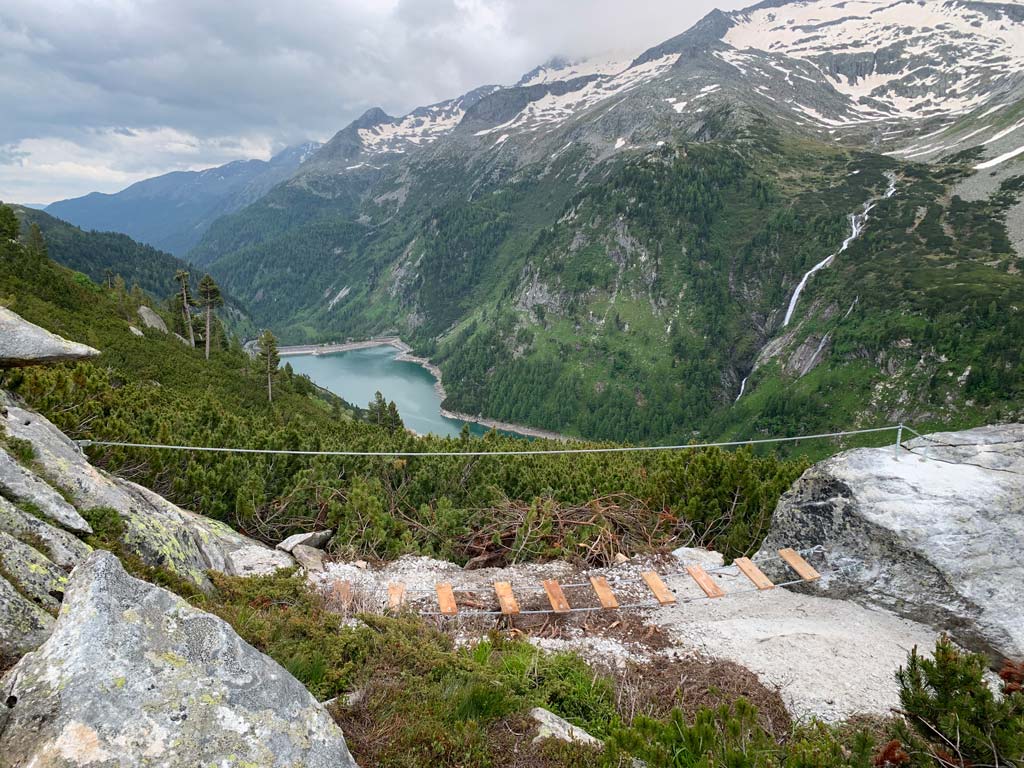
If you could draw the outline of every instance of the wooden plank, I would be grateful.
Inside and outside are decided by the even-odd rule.
[[[436,587],[440,611],[445,615],[457,615],[458,609],[451,583],[438,583]]]
[[[755,586],[759,590],[766,590],[774,588],[774,583],[748,558],[745,557],[735,558],[734,563],[739,569]]]
[[[604,609],[615,609],[619,608],[619,604],[606,579],[604,576],[590,577],[590,581]]]
[[[719,598],[725,596],[724,592],[707,572],[699,565],[691,565],[686,568],[688,573],[709,598]]]
[[[570,612],[570,607],[562,589],[556,580],[544,580],[542,583],[551,605],[554,612],[559,613],[566,613]]]
[[[520,609],[512,590],[510,582],[498,582],[493,585],[498,598],[502,613],[508,615],[514,615],[519,613]]]
[[[778,551],[781,558],[805,581],[813,581],[820,578],[820,574],[802,557],[793,548],[785,548]]]
[[[406,588],[404,584],[400,583],[393,583],[388,585],[388,604],[389,610],[397,610],[401,608],[405,601],[406,593]]]
[[[676,597],[668,588],[657,574],[651,570],[640,574],[660,604],[664,605],[676,603]]]

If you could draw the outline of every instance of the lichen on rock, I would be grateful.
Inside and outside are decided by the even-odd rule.
[[[0,718],[0,768],[32,764],[62,767],[94,763],[121,766],[257,765],[263,767],[343,768],[354,765],[341,732],[326,711],[292,675],[242,640],[223,620],[194,608],[170,592],[130,577],[113,554],[96,552],[74,571],[62,611],[51,636],[38,650],[26,655],[0,682],[0,697],[9,704]]]

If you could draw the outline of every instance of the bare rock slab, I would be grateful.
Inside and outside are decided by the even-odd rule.
[[[302,533],[293,535],[280,542],[276,548],[287,552],[292,552],[293,548],[300,545],[321,549],[329,543],[333,534],[333,530],[325,530],[321,531]]]
[[[1024,425],[1006,425],[932,435],[912,442],[898,456],[891,448],[850,450],[809,468],[779,502],[769,535],[756,559],[769,574],[782,579],[775,550],[786,546],[801,549],[820,547],[820,551],[807,557],[824,576],[810,588],[825,595],[879,607],[950,634],[959,644],[994,657],[1024,658],[1024,593],[1020,554],[1024,549]]]
[[[25,320],[10,310],[0,306],[0,368],[36,365],[91,358],[100,355],[99,351],[86,345],[69,341]]]
[[[534,739],[535,743],[548,738],[552,738],[567,742],[597,747],[603,746],[603,742],[582,729],[573,725],[566,720],[544,708],[537,707],[531,710],[531,716],[538,724],[538,732]]]
[[[300,544],[292,549],[291,553],[297,563],[308,572],[322,572],[324,569],[324,552],[320,549]]]
[[[281,569],[294,566],[295,562],[289,554],[279,551],[270,549],[259,544],[254,543],[230,552],[227,556],[227,574],[241,576],[264,576],[271,575]]]
[[[154,329],[164,333],[168,333],[168,328],[161,316],[148,306],[142,305],[137,311],[141,322],[147,328]]]
[[[92,528],[73,506],[43,480],[21,465],[4,450],[0,448],[0,491],[5,495],[18,501],[30,503],[49,519],[69,530],[84,533],[93,533]]]
[[[191,606],[170,592],[130,577],[112,554],[97,551],[75,570],[59,619],[50,638],[37,650],[28,654],[0,681],[0,696],[9,706],[0,707],[0,768],[41,764],[58,768],[86,765],[187,767],[226,764],[274,767],[343,768],[355,766],[342,733],[326,711],[292,675],[245,642],[224,622]]]
[[[84,560],[91,551],[91,547],[69,533],[17,508],[0,495],[0,531],[4,531],[15,538],[32,545],[54,563],[62,568],[69,570]]]
[[[27,599],[4,578],[0,576],[0,667],[5,667],[18,659],[24,654],[40,646],[47,638],[54,625],[54,618]]]

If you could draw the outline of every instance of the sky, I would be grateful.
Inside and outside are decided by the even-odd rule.
[[[139,180],[175,170],[194,170],[245,158],[266,159],[284,147],[311,139],[324,141],[369,107],[380,106],[393,115],[452,97],[487,83],[509,84],[556,54],[577,58],[614,51],[638,53],[684,31],[715,6],[727,10],[750,4],[723,0],[202,0],[0,0],[0,201],[38,204],[98,191],[115,192]]]

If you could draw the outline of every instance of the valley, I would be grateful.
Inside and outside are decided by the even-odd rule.
[[[0,184],[50,206],[0,203],[0,767],[625,768],[1024,768],[1024,4],[1019,0],[771,0],[717,10],[706,0],[625,4],[472,2],[167,4],[68,4],[57,23],[30,3],[0,10],[0,82],[16,84],[0,128]]]

